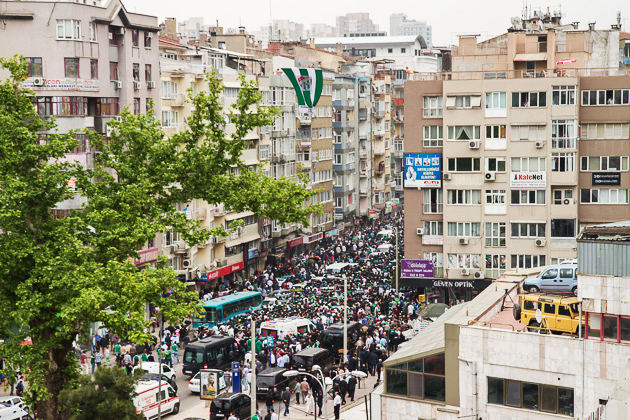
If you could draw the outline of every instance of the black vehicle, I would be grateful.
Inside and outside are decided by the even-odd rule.
[[[338,355],[340,350],[343,350],[343,342],[344,328],[343,323],[334,323],[327,329],[322,332],[322,347],[330,350],[333,355]],[[352,340],[352,336],[355,331],[358,335],[361,332],[362,326],[359,322],[353,321],[347,323],[347,347],[349,351],[354,347],[354,341]]]
[[[140,379],[141,380],[149,381],[150,380],[158,382],[159,380],[160,375],[156,373],[148,373],[144,370],[143,373]],[[172,379],[163,374],[162,375],[162,382],[164,383],[168,383],[173,389],[177,393],[178,389],[176,382]]]
[[[274,392],[274,398],[279,400],[281,392],[288,386],[293,385],[293,380],[282,375],[289,369],[274,367],[265,370],[256,376],[257,398],[263,398],[267,394],[269,389],[276,389]]]
[[[329,350],[322,348],[309,348],[296,353],[293,358],[292,369],[310,371],[314,365],[319,365],[323,369],[332,363],[332,358]]]
[[[222,393],[213,400],[210,406],[210,420],[227,420],[232,413],[240,420],[246,420],[251,419],[251,401],[250,397],[242,393]]]
[[[194,375],[201,369],[218,369],[225,370],[231,366],[232,358],[230,355],[234,347],[235,339],[232,337],[215,335],[189,344],[186,347],[183,360],[183,373],[190,376]]]

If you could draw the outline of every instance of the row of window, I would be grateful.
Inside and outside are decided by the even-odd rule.
[[[488,403],[493,404],[539,411],[569,416],[574,417],[574,390],[570,388],[512,380],[488,377]]]
[[[80,63],[80,58],[66,57],[64,60],[64,77],[69,78],[81,78]],[[26,60],[28,64],[28,77],[43,77],[42,57],[27,57]],[[119,66],[119,62],[109,62],[110,80],[120,80]],[[90,59],[90,79],[99,79],[98,66],[98,59]],[[134,81],[140,81],[140,63],[132,63],[132,76]],[[152,81],[152,65],[145,63],[144,75],[147,82]]]
[[[546,223],[528,222],[515,222],[511,224],[511,238],[545,238],[546,234],[545,229]],[[477,222],[447,222],[447,235],[450,237],[481,237],[481,223]],[[442,235],[442,231],[443,221],[425,221],[425,234],[432,235]],[[486,233],[490,233],[494,230],[498,230],[500,236],[505,240],[505,223],[486,223]],[[489,237],[493,237],[492,233]]]
[[[445,384],[446,380],[445,375],[445,355],[443,353],[395,365],[385,369],[386,377],[386,393],[391,394],[400,395],[417,399],[437,401],[445,401],[445,397],[446,389]]]
[[[629,156],[582,156],[580,170],[584,172],[595,171],[629,171]],[[516,157],[511,159],[511,172],[544,172],[546,159],[543,157]],[[446,170],[450,172],[481,172],[481,158],[465,157],[447,158]],[[496,172],[503,173],[507,171],[506,162],[506,158],[502,157],[490,157],[485,159],[485,172]],[[574,154],[558,153],[552,154],[552,166],[554,170],[560,171],[560,165],[555,163],[555,159],[564,158],[565,162],[569,157],[573,160]],[[573,167],[572,161],[571,164],[566,166]]]
[[[81,41],[83,36],[81,28],[83,23],[79,20],[71,19],[58,19],[56,22],[56,40],[74,40]],[[108,31],[109,45],[115,46],[119,45],[119,37],[125,34],[126,29],[122,27],[109,26]],[[98,42],[98,27],[96,22],[89,22],[89,42]],[[135,29],[131,29],[132,47],[139,47],[140,31]],[[151,48],[153,35],[151,32],[144,31],[144,48]]]
[[[580,189],[580,202],[583,204],[628,204],[628,189],[606,188]],[[447,189],[447,204],[452,205],[480,205],[482,191],[474,189]],[[515,205],[545,205],[545,190],[511,190],[510,195],[510,204]],[[484,192],[484,202],[486,206],[499,205],[505,206],[507,191],[503,189],[486,189]]]

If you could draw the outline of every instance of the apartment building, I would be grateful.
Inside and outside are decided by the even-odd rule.
[[[0,57],[10,57],[21,53],[28,62],[28,77],[22,85],[36,93],[33,101],[39,115],[44,118],[55,117],[58,132],[63,134],[76,129],[90,129],[107,135],[107,122],[118,117],[125,106],[135,114],[145,113],[151,100],[155,105],[155,112],[159,113],[158,80],[158,54],[156,34],[159,30],[156,17],[128,12],[120,1],[112,0],[104,4],[97,0],[86,4],[67,1],[3,1],[0,14],[3,22],[2,39],[6,41],[0,43]],[[94,164],[94,153],[85,135],[77,134],[80,146],[65,158],[91,168]],[[149,243],[140,251],[140,258],[133,262],[139,266],[156,263],[159,238]],[[62,218],[69,210],[82,208],[83,199],[79,195],[74,199],[61,202],[52,213]],[[45,142],[46,132],[40,135]]]
[[[405,70],[394,70],[394,79],[392,85],[393,92],[392,95],[392,120],[393,124],[391,149],[392,189],[392,194],[393,210],[397,210],[404,204],[404,190],[403,186],[404,168],[404,161],[403,159],[404,149],[404,85],[409,73]]]
[[[435,268],[432,279],[403,279],[403,285],[428,288],[428,293],[443,300],[468,300],[508,269],[519,270],[553,264],[576,256],[576,237],[582,224],[627,218],[626,158],[627,147],[621,139],[628,139],[629,109],[625,100],[628,84],[619,65],[619,30],[576,29],[575,25],[561,26],[558,19],[551,19],[541,30],[512,28],[508,33],[481,43],[476,43],[476,36],[462,36],[452,56],[453,72],[438,75],[418,74],[405,84],[406,114],[420,117],[405,120],[406,203],[417,203],[422,213],[406,213],[406,259],[431,260]],[[417,185],[415,175],[428,169],[419,162],[435,156],[441,159],[441,179]]]
[[[389,34],[392,36],[416,36],[421,35],[430,47],[432,44],[432,26],[428,25],[426,21],[418,21],[414,19],[407,19],[407,15],[403,13],[390,14],[390,30]]]
[[[221,203],[209,204],[202,200],[192,200],[186,203],[180,203],[178,210],[185,213],[188,218],[200,220],[202,228],[210,229],[221,226],[227,229],[239,222],[241,226],[226,237],[212,237],[207,243],[191,246],[185,243],[178,232],[168,231],[163,236],[161,253],[168,257],[168,265],[174,269],[181,280],[186,282],[191,287],[211,286],[222,280],[241,280],[254,273],[262,262],[262,255],[269,252],[271,244],[271,225],[250,212],[235,213]],[[220,97],[226,121],[225,132],[228,137],[235,132],[235,125],[229,121],[229,111],[232,104],[236,103],[241,85],[238,76],[239,61],[243,54],[201,46],[182,44],[175,40],[165,37],[159,37],[160,59],[161,115],[162,127],[166,135],[172,135],[185,128],[186,122],[193,111],[192,104],[187,101],[188,90],[192,88],[193,93],[207,90],[206,73],[215,71],[225,87]],[[270,128],[265,134],[252,129],[243,140],[247,145],[242,154],[242,159],[247,166],[254,167],[269,158],[273,145]],[[264,96],[270,97],[268,78],[259,79],[249,72],[246,76],[247,81],[258,80]],[[265,169],[271,172],[280,170],[273,164]],[[239,168],[233,167],[236,174]]]
[[[372,80],[368,73],[365,73],[358,77],[358,107],[359,105],[357,128],[359,140],[358,147],[359,169],[359,202],[358,213],[360,217],[368,217],[372,204],[372,197],[374,192],[373,159],[372,124],[373,126],[372,115],[373,114],[371,97],[372,93]]]
[[[392,62],[388,60],[379,60],[371,63],[372,69],[371,73],[372,81],[372,143],[373,159],[372,163],[374,179],[373,183],[374,189],[372,199],[371,217],[380,217],[391,212],[391,198],[392,180],[391,157],[392,129],[392,110],[393,82],[394,74],[390,66]]]

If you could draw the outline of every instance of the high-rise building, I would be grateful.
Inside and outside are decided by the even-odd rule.
[[[630,83],[620,67],[620,29],[596,30],[593,24],[587,31],[560,25],[559,17],[539,15],[518,23],[506,34],[478,44],[475,36],[462,36],[453,53],[453,72],[422,76],[405,84],[405,114],[419,117],[405,119],[405,199],[407,205],[422,211],[405,213],[405,258],[432,260],[435,267],[434,277],[447,282],[402,280],[410,286],[428,287],[428,293],[440,294],[443,300],[467,300],[506,270],[526,269],[556,263],[576,257],[576,236],[583,225],[629,218],[627,157],[630,120]],[[434,158],[441,158],[442,173],[432,163]]]
[[[432,38],[432,26],[428,25],[426,21],[407,20],[407,14],[401,13],[400,13],[390,15],[390,36],[422,36],[425,40],[429,48],[433,45]]]
[[[348,34],[355,34],[359,33],[363,34],[376,33],[379,31],[378,25],[373,23],[368,13],[349,13],[344,16],[336,16],[336,36],[342,37]]]

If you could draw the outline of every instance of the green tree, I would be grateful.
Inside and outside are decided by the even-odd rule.
[[[169,138],[165,137],[159,122],[151,115],[133,116],[125,109],[120,122],[113,121],[111,139],[89,132],[90,147],[97,151],[97,164],[91,169],[62,159],[77,146],[74,133],[57,134],[54,119],[40,119],[31,102],[33,93],[21,88],[27,68],[23,59],[0,59],[1,67],[11,75],[0,84],[0,297],[0,330],[18,321],[22,331],[4,343],[0,349],[14,364],[21,363],[28,380],[28,399],[37,404],[39,416],[51,420],[68,419],[69,411],[60,404],[59,397],[63,389],[75,387],[78,375],[71,342],[79,334],[84,333],[91,322],[103,322],[113,333],[126,334],[137,343],[148,340],[149,321],[145,319],[144,309],[146,302],[161,307],[166,322],[177,322],[195,310],[197,298],[186,294],[185,287],[162,262],[156,269],[137,270],[130,260],[147,241],[170,229],[180,233],[189,245],[207,240],[210,235],[227,235],[225,228],[205,229],[176,210],[175,204],[201,198],[211,204],[223,203],[233,211],[251,210],[261,217],[282,222],[299,222],[307,226],[309,213],[320,210],[319,206],[303,206],[313,193],[305,188],[303,180],[271,179],[241,162],[245,134],[258,127],[271,124],[277,111],[265,108],[252,111],[262,98],[255,83],[242,79],[238,102],[229,111],[237,132],[227,137],[219,96],[224,86],[214,75],[207,75],[209,90],[190,98],[195,108],[186,130]],[[81,200],[82,208],[59,219],[50,210],[69,200]],[[50,132],[45,144],[39,140],[39,132]],[[33,345],[18,345],[27,336],[32,337]],[[77,188],[69,188],[72,179]]]
[[[135,386],[139,378],[139,372],[133,376],[128,375],[124,369],[117,367],[102,367],[95,371],[94,376],[86,375],[80,377],[76,388],[62,390],[59,401],[68,408],[71,414],[70,420],[92,420],[96,419],[109,420],[143,420],[145,416],[136,414],[136,408],[132,399],[135,392]]]

